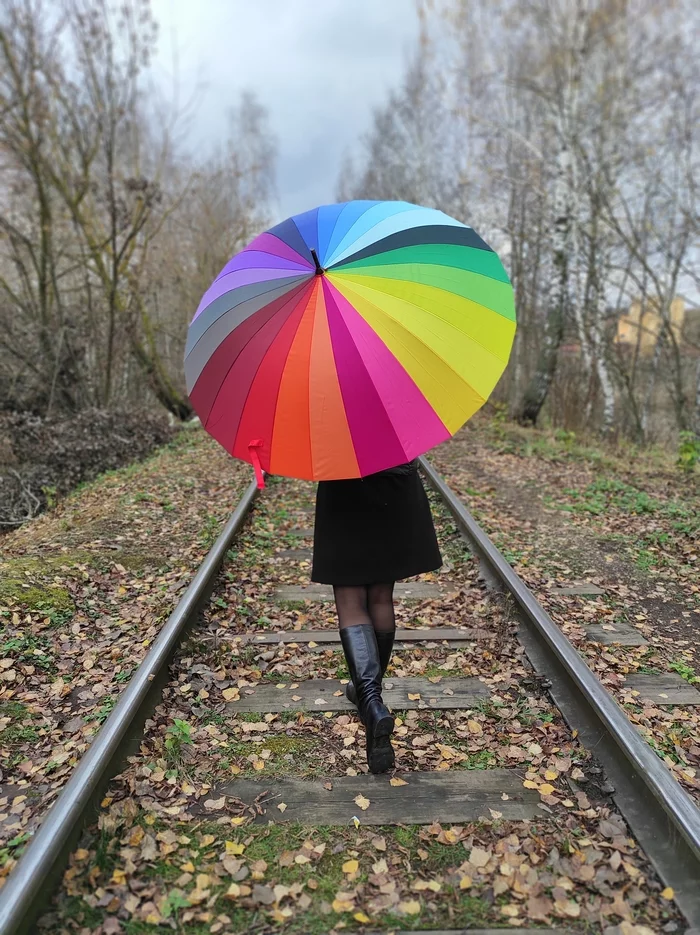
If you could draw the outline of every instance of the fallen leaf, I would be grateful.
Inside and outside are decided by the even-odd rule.
[[[415,900],[407,900],[399,903],[397,908],[402,914],[416,915],[420,913],[421,909],[420,901]]]
[[[204,804],[204,808],[211,811],[216,810],[223,809],[225,805],[225,796],[223,796],[218,799],[211,799],[205,800]]]
[[[671,900],[674,898],[675,892],[672,887],[667,887],[661,891],[661,897],[667,900]]]
[[[485,867],[488,863],[492,856],[491,852],[477,846],[472,848],[469,858],[469,863],[473,866],[478,868]]]
[[[349,874],[355,873],[358,869],[359,865],[358,861],[356,859],[352,859],[347,861],[342,865],[342,869],[344,873]]]
[[[276,806],[280,812],[284,812],[287,808],[287,805],[284,803],[280,803]]]
[[[361,911],[354,913],[353,918],[362,924],[370,923],[370,919],[364,912]]]
[[[395,787],[407,785],[408,783],[404,780],[400,778],[396,777],[392,777],[390,780],[390,785]]]
[[[352,911],[354,904],[350,898],[347,898],[347,894],[342,894],[345,898],[335,898],[332,903],[332,908],[334,912],[339,913]]]
[[[361,794],[357,795],[354,800],[354,801],[363,811],[368,809],[371,803],[368,799]]]
[[[548,783],[544,783],[539,786],[539,790],[540,794],[545,795],[551,795],[555,792],[555,787]]]
[[[408,693],[408,700],[415,701],[420,700],[421,696],[420,693]]]

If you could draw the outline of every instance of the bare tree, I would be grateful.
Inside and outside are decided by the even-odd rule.
[[[233,250],[259,229],[269,197],[274,153],[265,124],[265,115],[249,95],[230,121],[234,136],[217,156],[195,163],[176,145],[179,114],[160,102],[147,81],[158,32],[148,0],[128,0],[115,7],[107,0],[63,0],[49,8],[42,0],[8,0],[0,17],[0,156],[7,184],[0,192],[0,312],[4,371],[14,384],[29,374],[38,408],[119,405],[143,383],[170,412],[183,419],[191,412],[181,377],[181,360],[174,354],[169,334],[177,333],[177,347],[182,350],[186,323],[206,286]],[[195,300],[190,283],[178,292],[176,308],[161,259],[166,244],[172,258],[169,272],[183,283],[187,269],[199,293]],[[199,239],[193,237],[185,219],[199,214]],[[159,270],[160,294],[153,288],[154,272]],[[211,259],[195,254],[206,243]]]

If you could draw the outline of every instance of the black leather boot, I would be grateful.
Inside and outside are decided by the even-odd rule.
[[[395,636],[395,628],[388,631],[380,631],[374,630],[378,648],[381,672],[382,679],[384,677],[390,660],[393,648]],[[345,687],[345,694],[347,698],[353,705],[357,706],[357,696],[353,682],[349,681]]]
[[[368,623],[340,629],[341,642],[352,680],[356,690],[358,710],[365,726],[367,762],[371,773],[385,772],[394,766],[394,753],[391,743],[391,737],[394,727],[394,718],[384,704],[381,695],[381,680],[382,676],[377,641],[373,627]]]

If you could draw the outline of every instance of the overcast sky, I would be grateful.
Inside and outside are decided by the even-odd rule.
[[[203,83],[204,89],[193,119],[192,133],[205,147],[226,135],[222,117],[244,87],[252,90],[267,109],[278,146],[278,209],[280,218],[335,200],[335,186],[342,157],[369,124],[373,107],[384,100],[388,90],[401,80],[403,68],[417,36],[418,24],[413,0],[152,0],[153,10],[161,26],[158,68],[165,79],[176,70],[183,97]],[[177,54],[177,69],[173,68],[173,49]]]

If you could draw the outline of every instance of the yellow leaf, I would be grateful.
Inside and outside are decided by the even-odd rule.
[[[120,869],[114,869],[111,880],[117,885],[121,885],[125,884],[126,880],[126,875],[124,871]]]
[[[674,889],[671,887],[666,887],[661,893],[662,898],[668,900],[672,900],[674,897]]]
[[[513,904],[509,904],[501,907],[501,913],[506,916],[512,918],[516,918],[519,914],[519,907]]]
[[[420,693],[408,693],[408,699],[412,701],[415,701],[420,700],[421,696]]]
[[[79,861],[86,860],[90,855],[88,850],[83,848],[75,850],[74,855],[75,859]]]
[[[286,803],[279,803],[277,806],[278,810],[280,810],[280,812],[284,812],[287,808],[287,807]]]
[[[297,695],[293,695],[292,698],[293,701],[297,702],[301,700],[301,696]]]
[[[421,909],[420,901],[415,900],[407,900],[409,901],[399,902],[398,907],[399,911],[405,914],[415,915],[420,913]]]
[[[483,734],[483,729],[480,723],[474,720],[470,719],[467,723],[468,730],[472,733],[477,734]]]
[[[229,855],[234,855],[238,856],[243,854],[245,850],[245,845],[237,842],[231,841],[226,841],[225,843],[226,853]]]
[[[392,777],[390,780],[390,785],[396,787],[400,786],[407,785],[406,781],[400,778],[396,777]]]
[[[358,922],[365,924],[370,922],[369,918],[364,912],[361,911],[354,913],[353,918]]]
[[[193,873],[195,870],[195,866],[190,860],[181,866],[182,872]]]
[[[241,893],[241,888],[238,883],[233,882],[235,883],[231,883],[228,889],[224,895],[224,898],[237,898]]]
[[[232,765],[230,768],[230,772],[235,775],[239,774],[241,772],[241,768],[236,765]]]
[[[355,797],[354,802],[363,810],[367,810],[371,803],[367,798],[360,794]]]
[[[229,702],[236,701],[240,700],[240,695],[239,690],[235,687],[230,687],[222,691],[222,695],[224,699]]]
[[[352,911],[353,907],[353,902],[347,899],[339,899],[337,898],[333,900],[332,907],[333,911],[337,913],[347,912]]]
[[[467,889],[471,887],[473,883],[472,878],[468,876],[465,876],[461,878],[459,886],[461,890]]]
[[[537,789],[538,787],[537,783],[531,780],[524,780],[523,782],[523,786],[528,789]]]
[[[246,816],[237,816],[230,819],[231,825],[235,826],[239,826],[243,824],[246,820]]]
[[[200,845],[203,847],[207,847],[212,844],[217,840],[215,835],[209,834],[203,834],[200,840]]]
[[[342,864],[342,869],[344,873],[349,874],[355,873],[358,869],[359,865],[358,861],[355,859],[351,859]]]
[[[413,884],[412,889],[418,892],[429,890],[436,893],[440,892],[441,888],[441,884],[438,882],[433,880],[429,881],[419,880]]]
[[[204,890],[210,887],[211,883],[211,879],[209,875],[204,873],[201,873],[196,875],[196,888],[199,890]]]
[[[543,795],[550,795],[554,793],[555,789],[552,785],[547,783],[544,783],[539,786],[539,792]]]
[[[265,764],[264,760],[260,759],[257,759],[253,761],[253,766],[255,770],[259,771],[265,768]]]
[[[354,825],[356,829],[359,828],[360,824],[360,822],[358,818],[354,816],[352,820]]]
[[[558,778],[558,774],[556,771],[552,770],[546,770],[544,776],[545,774],[545,779],[550,780],[555,780]]]

